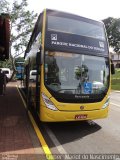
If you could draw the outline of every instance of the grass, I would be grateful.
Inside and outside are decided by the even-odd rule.
[[[115,73],[116,74],[112,75],[111,82],[111,88],[114,90],[120,90],[120,69],[116,69],[115,72]]]

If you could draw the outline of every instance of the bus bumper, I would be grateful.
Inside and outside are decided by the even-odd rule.
[[[49,109],[45,107],[41,107],[41,109],[40,120],[44,122],[57,122],[72,121],[76,121],[91,120],[105,118],[108,116],[109,105],[107,108],[98,110],[88,111],[54,111]]]

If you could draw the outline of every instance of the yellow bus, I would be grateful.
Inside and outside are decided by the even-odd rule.
[[[25,79],[24,83],[25,85],[28,108],[30,108],[32,104],[39,117],[41,121],[46,122],[78,121],[83,120],[90,120],[103,118],[107,117],[109,108],[110,82],[110,78],[111,68],[114,69],[110,61],[109,48],[106,34],[104,24],[101,22],[90,19],[76,15],[62,12],[54,10],[45,9],[39,16],[34,28],[27,47],[25,53],[25,61],[26,65],[25,70]],[[31,80],[30,77],[30,71],[35,69],[35,79]]]

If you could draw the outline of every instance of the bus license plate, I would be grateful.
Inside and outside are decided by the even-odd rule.
[[[87,118],[87,114],[82,114],[78,115],[75,115],[75,119],[86,119]]]

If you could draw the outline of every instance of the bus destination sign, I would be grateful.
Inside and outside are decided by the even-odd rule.
[[[101,40],[89,37],[85,37],[83,36],[64,33],[54,32],[48,31],[46,34],[45,44],[45,48],[47,49],[60,51],[75,52],[79,53],[88,52],[88,53],[91,52],[98,55],[98,54],[107,55],[108,55],[108,51],[106,42]]]

